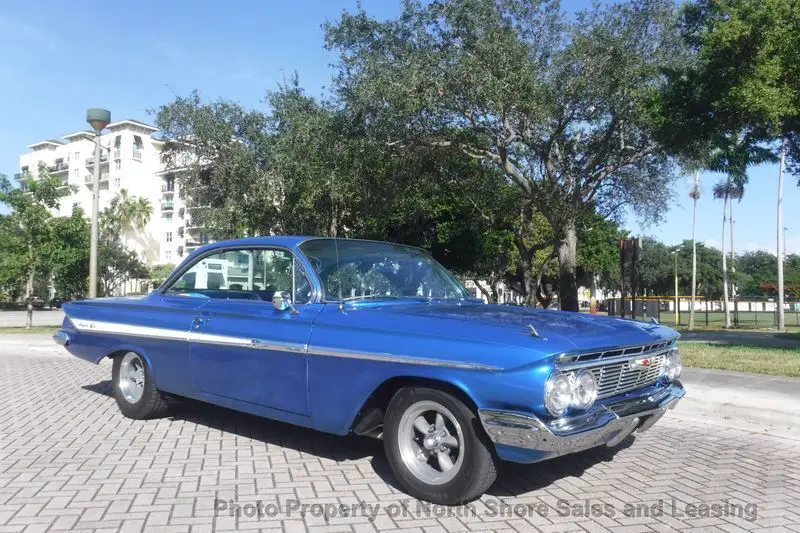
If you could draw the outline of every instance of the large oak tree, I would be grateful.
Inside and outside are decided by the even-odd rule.
[[[662,72],[680,57],[673,16],[674,5],[667,0],[639,0],[578,13],[572,22],[563,16],[556,2],[541,0],[436,0],[430,3],[406,2],[399,17],[381,22],[362,11],[344,14],[339,21],[327,27],[327,46],[341,54],[336,86],[342,106],[363,123],[371,136],[396,149],[414,150],[431,147],[463,153],[489,168],[499,170],[514,187],[523,206],[515,240],[530,304],[541,276],[533,265],[537,253],[544,250],[559,262],[559,295],[562,309],[577,310],[577,237],[582,221],[594,211],[613,217],[628,207],[648,216],[657,216],[667,205],[667,187],[673,175],[670,162],[650,135],[650,105],[663,80]],[[533,240],[527,231],[537,215],[547,218],[550,234]]]

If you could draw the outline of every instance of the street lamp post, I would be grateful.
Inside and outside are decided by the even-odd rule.
[[[679,324],[679,298],[678,267],[678,250],[674,250],[671,252],[674,256],[674,283],[675,305],[675,322],[676,328]]]
[[[90,260],[89,269],[89,298],[96,298],[97,294],[97,264],[99,224],[98,220],[99,212],[99,190],[100,176],[101,146],[101,132],[110,122],[110,111],[104,109],[92,108],[87,110],[86,120],[95,131],[95,152],[94,161],[93,194],[91,224]]]

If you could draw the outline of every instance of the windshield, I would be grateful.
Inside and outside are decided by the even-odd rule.
[[[303,243],[298,247],[311,263],[321,281],[324,300],[338,302],[340,283],[342,300],[419,298],[432,299],[462,300],[473,297],[448,271],[423,251],[412,247],[382,242],[338,240],[338,263],[335,239],[313,239]]]

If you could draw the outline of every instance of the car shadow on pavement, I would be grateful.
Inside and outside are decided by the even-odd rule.
[[[185,421],[212,429],[259,441],[269,445],[275,445],[327,459],[340,461],[361,459],[382,453],[382,443],[374,439],[352,435],[343,437],[248,414],[196,400],[181,397],[170,399],[168,419],[178,421]],[[111,380],[105,380],[100,382],[82,386],[86,390],[113,398]]]
[[[404,492],[394,476],[383,451],[382,440],[352,435],[343,437],[239,412],[192,399],[177,398],[170,401],[170,420],[189,422],[227,433],[294,450],[302,453],[336,461],[355,460],[371,457],[370,462],[377,475],[385,482],[399,491]],[[603,446],[582,452],[532,464],[499,463],[497,481],[486,493],[495,497],[506,497],[517,496],[542,489],[565,477],[581,477],[586,470],[600,463],[612,461],[615,454],[631,445],[635,439],[630,436],[613,448]],[[113,398],[111,382],[106,380],[94,384],[84,385],[82,389]]]

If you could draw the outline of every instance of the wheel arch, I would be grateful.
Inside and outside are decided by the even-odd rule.
[[[372,392],[362,405],[350,426],[350,431],[360,435],[371,435],[382,425],[386,410],[392,398],[400,389],[413,386],[434,388],[449,393],[461,401],[477,415],[478,411],[478,405],[461,382],[429,377],[408,375],[390,377],[380,383]]]

